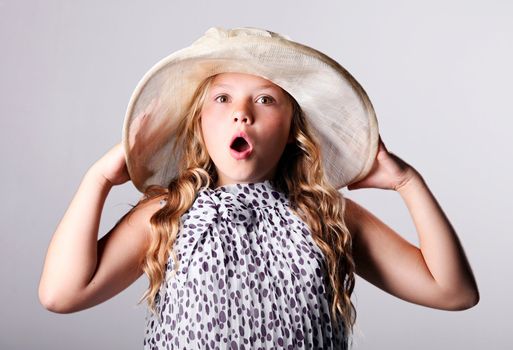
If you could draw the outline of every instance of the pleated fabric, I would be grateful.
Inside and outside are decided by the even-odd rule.
[[[231,184],[212,189],[202,189],[191,207],[181,218],[182,225],[174,246],[180,267],[176,274],[172,273],[175,263],[171,254],[166,266],[166,276],[156,297],[157,315],[147,309],[144,349],[346,349],[342,323],[337,329],[333,329],[329,309],[326,267],[322,252],[313,240],[307,225],[290,210],[287,197],[281,192],[274,188],[269,180],[261,182],[242,184]]]

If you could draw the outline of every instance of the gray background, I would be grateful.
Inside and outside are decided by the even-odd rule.
[[[121,139],[121,128],[128,100],[139,79],[153,64],[171,52],[190,44],[210,27],[256,26],[273,30],[325,52],[346,67],[366,89],[376,109],[382,138],[390,151],[397,154],[420,171],[459,234],[479,284],[482,301],[474,308],[461,312],[440,311],[408,303],[387,294],[357,276],[354,299],[358,312],[356,349],[506,349],[510,338],[513,286],[511,268],[513,261],[511,228],[513,224],[511,175],[513,152],[511,110],[513,7],[510,1],[336,1],[271,1],[250,2],[236,1],[0,1],[0,121],[1,183],[4,189],[1,210],[0,260],[2,315],[0,319],[0,349],[142,349],[145,307],[136,303],[149,282],[145,276],[117,296],[96,307],[75,314],[61,315],[46,311],[38,302],[37,289],[48,242],[88,167]],[[418,243],[413,223],[401,198],[396,192],[370,189],[342,191],[365,206],[411,242]],[[139,196],[131,182],[113,189],[105,206],[99,235],[103,235]]]

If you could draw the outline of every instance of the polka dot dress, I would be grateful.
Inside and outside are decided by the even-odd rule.
[[[166,266],[166,276],[156,297],[157,316],[147,310],[144,349],[345,349],[342,324],[335,330],[331,322],[326,285],[327,281],[323,254],[314,241],[306,224],[290,210],[287,197],[273,187],[269,179],[262,182],[246,184],[231,184],[212,189],[202,189],[191,207],[182,217],[182,227],[178,234],[174,248],[180,263],[178,273],[173,274],[174,261],[171,254]]]

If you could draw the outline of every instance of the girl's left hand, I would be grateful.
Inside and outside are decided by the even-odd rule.
[[[362,188],[376,188],[392,190],[397,190],[409,181],[413,177],[417,174],[416,170],[400,158],[387,150],[380,136],[379,137],[379,146],[376,158],[372,168],[365,178],[347,186],[348,190],[352,190]]]

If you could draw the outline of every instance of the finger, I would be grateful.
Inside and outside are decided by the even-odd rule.
[[[352,190],[357,189],[361,187],[361,181],[360,181],[353,183],[347,186],[348,190]]]
[[[389,152],[383,141],[382,137],[381,139],[381,134],[379,137],[379,141],[382,148],[384,150],[388,153]]]

